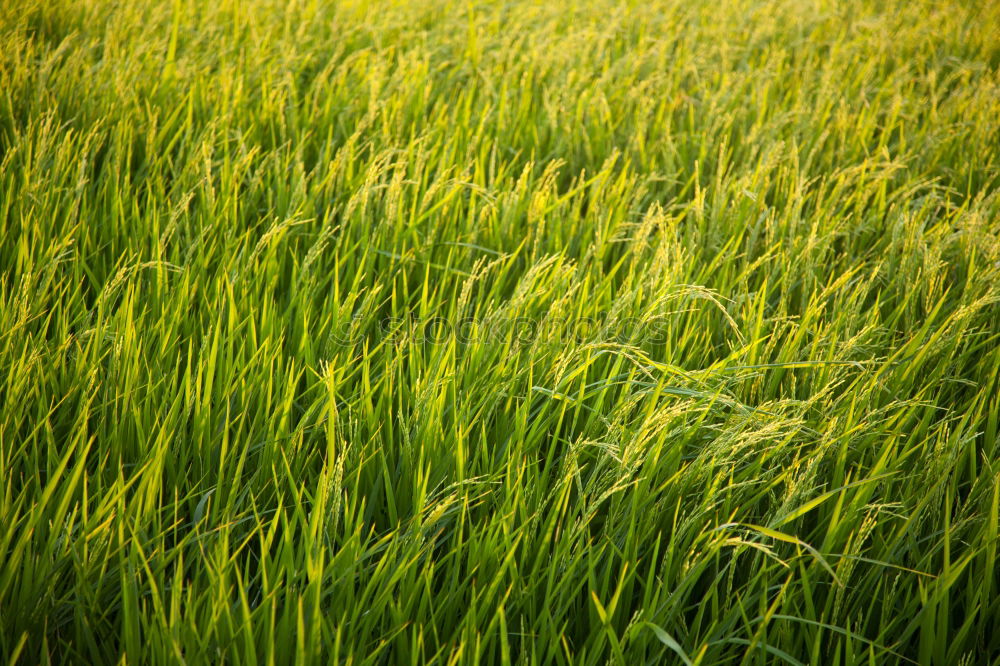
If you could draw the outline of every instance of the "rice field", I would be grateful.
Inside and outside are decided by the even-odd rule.
[[[832,0],[459,1],[447,0],[7,0],[0,5],[0,664],[669,664],[1000,665],[1000,437],[1000,2]]]

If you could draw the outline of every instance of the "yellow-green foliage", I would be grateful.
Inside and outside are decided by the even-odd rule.
[[[3,0],[0,4],[0,663],[635,664],[988,664],[1000,654],[1000,567],[996,558],[1000,493],[1000,2],[691,0],[502,2],[269,0]]]

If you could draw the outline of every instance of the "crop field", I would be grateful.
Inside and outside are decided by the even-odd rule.
[[[1000,657],[1000,2],[813,0],[511,0],[0,0],[0,664],[361,664],[996,665]]]

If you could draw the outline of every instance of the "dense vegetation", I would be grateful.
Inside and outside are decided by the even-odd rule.
[[[1000,3],[699,0],[514,2],[263,0],[8,0],[0,7],[0,663],[381,663],[988,664],[1000,655],[1000,439]]]

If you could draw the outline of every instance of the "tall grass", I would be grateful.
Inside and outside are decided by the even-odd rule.
[[[496,3],[287,0],[11,0],[0,5],[0,650],[3,663],[395,663],[1000,664],[1000,577],[997,556],[1000,488],[1000,4],[964,2],[702,1]]]

